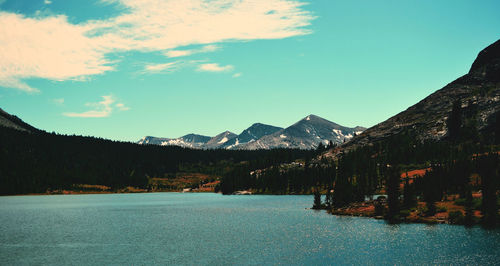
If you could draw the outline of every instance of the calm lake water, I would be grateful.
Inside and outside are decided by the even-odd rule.
[[[0,265],[40,264],[65,265],[97,264],[114,265],[177,264],[403,264],[500,264],[500,230],[488,231],[477,227],[469,229],[460,226],[438,225],[433,226],[417,224],[387,225],[384,221],[365,218],[332,216],[320,211],[309,210],[313,200],[311,196],[225,196],[214,194],[151,193],[147,194],[69,195],[0,197]]]

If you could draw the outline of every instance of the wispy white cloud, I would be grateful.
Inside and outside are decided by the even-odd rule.
[[[180,62],[178,61],[174,61],[176,62],[172,62],[160,64],[150,64],[145,66],[144,71],[145,72],[156,73],[168,71],[174,71],[178,66]]]
[[[196,50],[200,53],[213,52],[218,50],[222,48],[221,47],[217,45],[207,45],[205,46],[198,50]]]
[[[200,64],[197,69],[198,71],[213,72],[225,72],[230,71],[234,69],[235,68],[231,65],[222,66],[216,63],[209,63],[205,64]]]
[[[56,15],[31,18],[18,14],[0,11],[0,25],[10,25],[1,28],[0,41],[0,86],[15,88],[29,92],[35,92],[39,90],[28,85],[24,80],[31,78],[40,78],[57,81],[74,80],[85,80],[92,76],[114,70],[116,62],[111,62],[106,56],[111,53],[116,53],[135,50],[144,52],[161,51],[167,56],[176,57],[197,53],[214,51],[219,47],[212,44],[228,41],[244,41],[260,39],[277,39],[309,34],[307,27],[314,18],[310,12],[302,9],[303,3],[295,0],[216,0],[208,2],[204,0],[178,1],[171,0],[100,0],[105,3],[116,2],[120,3],[126,11],[120,15],[106,20],[94,20],[72,25],[64,15]],[[199,50],[174,50],[178,47],[184,47],[189,45],[206,45]]]
[[[125,111],[130,110],[130,107],[125,106],[123,103],[117,103],[115,106],[121,111]]]
[[[92,109],[81,113],[71,112],[63,113],[63,115],[69,117],[92,118],[97,118],[108,117],[112,114],[113,108],[113,104],[117,101],[110,95],[102,96],[102,101],[95,103],[87,103],[84,105],[92,108]],[[116,107],[121,111],[125,111],[131,108],[127,107],[122,103],[116,103],[114,107]]]
[[[177,57],[188,56],[193,54],[202,53],[213,52],[220,49],[220,46],[214,45],[206,45],[199,49],[183,50],[170,50],[164,53],[168,57]]]
[[[237,78],[241,76],[243,74],[241,73],[236,73],[232,75],[233,78]]]
[[[172,50],[165,52],[165,54],[168,57],[177,57],[188,56],[192,54],[193,54],[193,50]]]
[[[56,99],[52,99],[52,103],[53,102],[56,104],[60,105],[64,104],[64,100],[65,102],[64,98],[54,98]]]

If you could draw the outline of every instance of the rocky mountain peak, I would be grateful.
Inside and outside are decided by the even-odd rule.
[[[497,40],[496,42],[490,45],[481,51],[478,55],[476,59],[473,63],[469,72],[469,75],[476,77],[483,78],[489,81],[496,82],[500,81],[500,40]]]
[[[319,121],[326,120],[322,118],[313,114],[311,114],[307,116],[300,121]]]

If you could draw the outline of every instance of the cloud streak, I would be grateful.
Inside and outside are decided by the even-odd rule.
[[[121,111],[125,111],[130,110],[130,108],[126,106],[122,103],[118,103],[114,106],[116,107]]]
[[[145,72],[154,73],[158,73],[168,71],[173,71],[177,69],[180,62],[178,61],[174,61],[176,62],[172,62],[160,64],[150,64],[145,66],[144,71]]]
[[[206,64],[200,64],[197,69],[198,71],[211,72],[226,72],[231,71],[235,68],[231,65],[222,66],[216,63],[208,63]]]
[[[94,76],[114,70],[118,62],[112,62],[106,55],[129,51],[153,52],[161,51],[168,57],[188,56],[197,53],[215,51],[219,47],[211,44],[229,41],[244,41],[260,39],[279,39],[311,33],[307,27],[314,18],[311,13],[302,9],[303,2],[288,0],[216,0],[208,2],[203,0],[180,1],[168,0],[101,0],[101,2],[118,2],[126,11],[120,15],[106,20],[94,20],[72,25],[64,15],[32,18],[17,14],[0,11],[0,25],[10,25],[0,29],[0,86],[14,88],[28,92],[38,92],[37,88],[32,87],[24,81],[30,78],[39,78],[57,81],[75,80],[82,81]],[[190,45],[206,45],[198,50],[176,50],[176,48]]]
[[[101,96],[103,100],[99,102],[95,103],[86,103],[85,105],[92,108],[92,110],[85,111],[80,113],[72,112],[63,113],[63,115],[68,117],[91,118],[98,118],[109,117],[113,111],[113,107],[117,108],[121,111],[125,111],[131,108],[127,107],[122,103],[118,103],[113,105],[116,101],[110,94],[106,96]]]
[[[220,46],[214,45],[207,45],[199,49],[183,50],[170,50],[165,53],[166,56],[171,58],[174,57],[178,57],[187,56],[195,54],[202,53],[213,52],[220,49]]]
[[[56,98],[52,100],[55,104],[61,105],[64,104],[64,100],[65,102],[64,98]]]

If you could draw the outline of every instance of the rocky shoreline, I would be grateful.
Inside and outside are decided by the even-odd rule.
[[[377,201],[373,201],[359,202],[353,203],[341,208],[329,208],[323,205],[321,208],[314,208],[317,209],[326,210],[327,213],[334,215],[346,216],[367,217],[377,219],[382,219],[387,220],[391,223],[413,223],[436,224],[453,224],[464,225],[467,223],[465,218],[466,214],[464,207],[456,204],[455,202],[451,200],[441,201],[436,203],[437,210],[435,214],[429,216],[424,202],[418,202],[417,206],[408,210],[402,210],[397,216],[390,219],[386,216],[387,211],[387,207],[383,206],[376,209]],[[482,217],[480,211],[474,209],[472,219],[469,225],[478,224]]]

